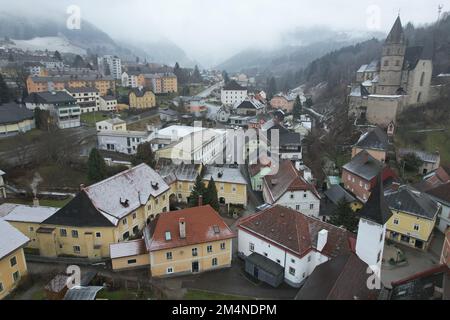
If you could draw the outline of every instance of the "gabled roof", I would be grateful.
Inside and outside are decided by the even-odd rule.
[[[368,265],[364,262],[354,253],[350,253],[336,257],[316,267],[296,296],[295,300],[376,300],[380,290],[370,290],[367,285],[368,279],[372,275],[367,273]]]
[[[346,191],[342,186],[338,185],[332,185],[329,189],[324,192],[325,196],[336,205],[341,201],[344,199],[346,202],[350,203],[356,201],[356,198]]]
[[[217,184],[222,182],[226,183],[243,184],[247,184],[247,181],[241,172],[239,168],[231,168],[223,167],[207,166],[206,171],[203,178],[204,181],[209,181],[212,177]]]
[[[120,173],[114,176],[84,189],[85,192],[92,202],[93,206],[99,210],[118,219],[120,219],[147,203],[151,196],[156,198],[170,188],[159,174],[154,170],[144,163],[135,167]]]
[[[218,241],[234,238],[235,235],[216,211],[210,205],[205,206],[190,208],[182,210],[169,212],[159,215],[150,225],[146,230],[145,237],[147,248],[150,252],[174,248],[196,245],[209,242]],[[180,219],[184,219],[185,225],[186,237],[182,239],[180,236],[179,227]],[[170,233],[170,240],[166,240],[166,233]]]
[[[73,93],[99,93],[99,90],[97,88],[91,87],[80,87],[78,88],[71,88],[67,89],[68,92]]]
[[[235,80],[232,80],[228,82],[228,84],[223,87],[223,90],[228,91],[246,91],[247,89],[238,84]]]
[[[144,96],[149,92],[153,94],[153,93],[150,89],[144,88],[132,88],[134,89],[130,90],[129,95],[134,94],[135,94],[135,96],[139,98]]]
[[[378,176],[376,185],[373,189],[369,198],[365,205],[358,213],[360,217],[371,221],[376,223],[382,225],[386,224],[388,220],[392,217],[392,213],[385,198],[384,193],[382,180],[381,176]]]
[[[264,104],[256,100],[252,99],[247,99],[243,101],[239,103],[238,102],[234,109],[253,109],[257,110],[262,109],[264,108]]]
[[[263,179],[265,187],[269,192],[271,203],[274,203],[280,199],[286,192],[293,191],[310,191],[320,200],[320,196],[315,187],[306,181],[296,169],[290,160],[284,160],[280,162],[278,172],[273,175],[266,175]]]
[[[399,156],[402,157],[408,154],[413,154],[417,157],[424,162],[432,163],[436,163],[440,160],[440,156],[439,153],[431,153],[424,151],[412,149],[402,148],[400,149],[399,150]]]
[[[348,163],[343,166],[343,170],[344,169],[363,178],[368,181],[372,180],[375,177],[380,173],[383,167],[382,163],[373,157],[365,150],[364,150],[359,153]]]
[[[51,207],[35,206],[31,206],[16,204],[5,203],[5,204],[0,205],[0,217],[4,217],[4,220],[11,222],[20,222],[41,223],[50,217],[59,209]]]
[[[400,16],[398,16],[387,38],[385,42],[387,44],[404,44],[405,42],[405,36],[401,21]]]
[[[381,150],[385,151],[388,149],[389,143],[388,137],[386,132],[377,126],[377,127],[370,131],[362,135],[358,141],[354,146],[362,149],[366,149]]]
[[[100,212],[92,203],[85,191],[82,191],[66,205],[49,218],[43,221],[42,224],[47,225],[74,226],[72,227],[111,227],[117,225],[117,220],[112,221],[113,217],[108,218],[106,214]]]
[[[165,179],[170,176],[174,175],[176,181],[182,181],[195,182],[195,181],[201,170],[202,164],[187,164],[183,163],[179,165],[173,164],[174,163],[168,164],[162,164],[162,159],[160,159],[160,165],[158,169],[159,174]]]
[[[355,237],[351,233],[344,229],[332,225],[315,218],[309,217],[292,209],[283,206],[275,205],[263,211],[242,219],[239,223],[239,228],[243,230],[251,233],[289,251],[298,256],[303,256],[312,250],[316,248],[317,244],[318,233],[323,230],[328,230],[328,240],[321,253],[330,257],[334,257],[351,251],[349,239]]]
[[[398,191],[392,192],[386,194],[386,200],[389,206],[392,210],[396,210],[410,214],[420,217],[428,219],[434,219],[440,209],[438,205],[428,194],[420,192],[416,190],[409,186],[401,186]]]
[[[34,113],[30,110],[25,107],[15,103],[9,103],[7,104],[0,105],[0,124],[14,124],[26,120],[30,120],[34,118]]]
[[[447,184],[443,184],[436,187],[430,190],[426,191],[426,193],[439,200],[445,202],[450,206],[450,182],[445,183]]]
[[[12,226],[7,222],[1,219],[0,220],[0,260],[23,246],[31,240],[24,235],[18,230]]]
[[[76,103],[76,100],[71,95],[64,91],[55,91],[51,92],[39,92],[31,93],[25,100],[25,102],[30,103],[55,104],[53,103]]]

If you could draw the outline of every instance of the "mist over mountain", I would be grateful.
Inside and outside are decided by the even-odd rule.
[[[261,73],[265,73],[269,71],[276,76],[290,70],[294,70],[305,67],[314,60],[332,51],[373,38],[382,38],[385,34],[378,32],[355,32],[335,31],[325,27],[314,27],[316,28],[297,29],[285,34],[282,41],[284,45],[280,48],[266,50],[257,48],[244,50],[217,66],[217,68],[226,70],[229,72],[237,72],[248,68],[256,69]]]

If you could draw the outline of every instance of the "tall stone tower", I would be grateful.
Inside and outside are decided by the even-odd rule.
[[[356,253],[360,259],[367,263],[374,271],[378,272],[378,276],[380,276],[386,231],[386,224],[392,216],[392,214],[385,200],[382,179],[380,174],[376,185],[363,209],[358,213],[360,217],[356,247]]]
[[[378,94],[387,95],[395,95],[401,86],[402,80],[402,73],[406,49],[406,40],[400,17],[398,17],[393,26],[383,46],[382,56],[380,68],[380,77],[377,92]]]

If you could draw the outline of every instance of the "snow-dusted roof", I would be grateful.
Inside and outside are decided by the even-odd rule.
[[[159,130],[157,133],[157,138],[176,138],[180,139],[189,135],[193,133],[194,132],[198,132],[203,130],[205,129],[200,127],[186,126],[175,125]]]
[[[50,217],[58,211],[58,208],[38,206],[37,207],[17,204],[4,203],[6,204],[0,205],[0,217],[3,217],[5,221],[16,222],[20,222],[41,223]]]
[[[145,244],[144,239],[138,239],[138,240],[119,243],[111,244],[110,247],[110,253],[111,259],[121,258],[135,256],[144,254],[147,252]]]
[[[210,180],[212,175],[215,182],[219,182],[239,184],[247,184],[246,180],[238,168],[224,168],[218,167],[208,166],[203,180],[208,181]]]
[[[1,259],[10,254],[21,247],[25,245],[30,239],[24,235],[22,233],[5,221],[0,219],[0,259]]]
[[[169,187],[161,176],[151,168],[144,163],[110,178],[83,189],[91,200],[93,205],[99,210],[116,218],[120,219],[133,211],[146,204],[150,197],[157,197],[168,190]]]
[[[1,170],[0,170],[0,176],[3,175],[7,174],[3,171]]]

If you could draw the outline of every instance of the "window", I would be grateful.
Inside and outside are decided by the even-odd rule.
[[[168,267],[170,268],[167,268],[167,274],[172,274],[174,272],[172,267]]]
[[[292,199],[294,199],[294,194],[292,192],[290,195],[291,200]]]
[[[301,206],[300,205],[296,205],[296,210],[299,211],[300,211]]]
[[[124,240],[129,239],[130,235],[129,232],[125,232],[123,235],[123,238]]]
[[[250,252],[254,252],[255,248],[253,243],[249,243],[249,250]]]
[[[419,231],[420,227],[418,224],[415,224],[414,226],[414,230],[417,231]]]
[[[137,214],[135,213],[133,213],[132,217],[134,221],[137,217]]]
[[[136,264],[137,262],[137,260],[135,259],[130,259],[132,260],[128,260],[128,264],[130,265],[131,264]]]
[[[266,252],[263,253],[265,257],[268,257],[268,253]]]
[[[291,263],[296,263],[295,259],[291,259]]]
[[[34,231],[34,228],[33,227],[29,227],[29,231],[32,232]]]
[[[304,279],[306,277],[306,273],[303,273],[302,278]]]
[[[310,210],[313,210],[314,208],[314,204],[310,204]]]
[[[100,232],[96,232],[96,238],[101,238],[101,233]]]
[[[78,238],[78,231],[76,230],[72,230],[72,238]]]
[[[213,258],[212,261],[212,266],[217,266],[218,265],[218,261],[217,258]]]
[[[67,230],[65,229],[60,229],[60,236],[63,237],[67,237]]]
[[[377,263],[379,263],[381,259],[381,250],[378,254],[377,259]]]
[[[289,270],[289,274],[293,275],[294,277],[296,273],[296,270],[292,267],[290,267]]]
[[[380,242],[383,242],[383,233],[381,233],[380,236]]]
[[[20,276],[20,275],[19,271],[17,271],[13,273],[13,278],[14,282],[17,282],[19,280]]]
[[[281,260],[277,259],[276,261],[279,265],[281,262]]]
[[[398,225],[399,223],[399,221],[396,217],[393,222],[395,224],[393,225]]]
[[[220,244],[220,246],[221,250],[225,250],[226,248],[226,243],[224,242]]]
[[[2,292],[4,290],[3,285],[4,284],[0,283],[0,292]]]
[[[126,218],[122,220],[123,225],[127,225],[127,219]]]
[[[133,229],[133,234],[136,235],[139,233],[139,226],[134,226]]]
[[[307,193],[306,192],[303,194],[303,198],[307,198]]]
[[[166,255],[166,259],[168,260],[172,260],[173,259],[173,255],[172,252],[167,252]]]
[[[82,251],[81,250],[80,246],[73,246],[73,249],[74,253],[78,254]]]
[[[193,248],[192,251],[192,256],[198,256],[198,249],[197,248]]]
[[[208,253],[212,253],[212,246],[210,245],[207,246],[207,251]]]
[[[17,261],[16,257],[12,257],[10,260],[10,263],[11,267],[15,267],[13,266],[17,265]]]
[[[420,79],[420,86],[423,86],[424,85],[425,73],[426,72],[423,72]]]

